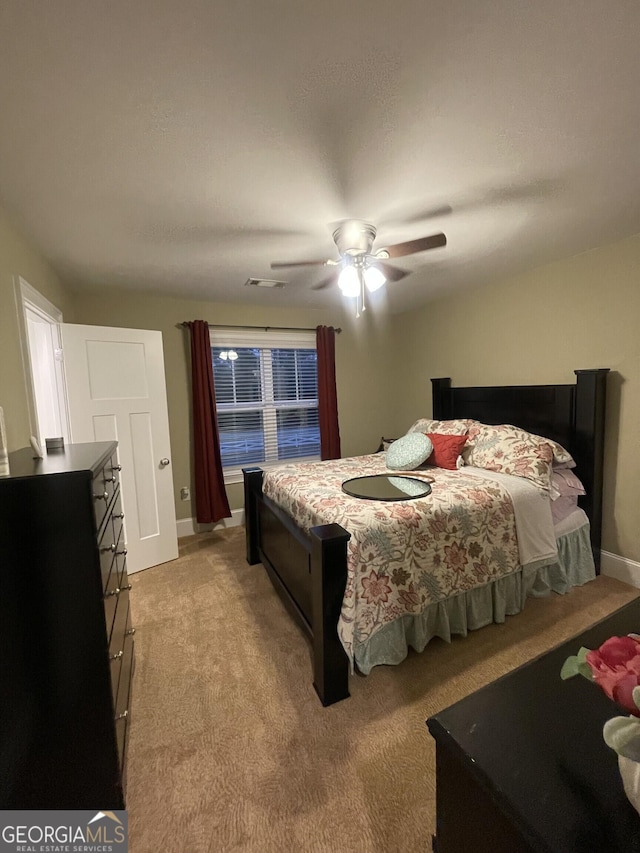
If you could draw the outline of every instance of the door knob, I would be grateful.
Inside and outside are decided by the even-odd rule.
[[[170,463],[170,459],[165,457],[160,460],[160,466],[163,467],[168,466]]]

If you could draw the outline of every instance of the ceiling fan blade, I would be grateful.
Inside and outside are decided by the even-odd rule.
[[[388,281],[397,281],[409,275],[410,273],[397,267],[391,265],[382,261],[375,262],[375,264],[383,273]]]
[[[244,244],[247,240],[256,241],[272,242],[274,238],[285,238],[308,237],[308,233],[301,230],[279,228],[228,226],[192,223],[184,224],[177,222],[160,221],[154,224],[149,228],[141,228],[137,223],[133,224],[136,236],[149,243],[167,245],[186,246],[212,245],[216,242],[224,241],[230,245]]]
[[[328,260],[315,260],[311,261],[289,262],[277,262],[271,263],[271,269],[298,267],[309,266],[324,266],[330,263]]]
[[[438,233],[430,236],[385,247],[382,251],[388,253],[389,258],[395,258],[413,254],[439,247],[445,246],[447,242],[446,236],[442,233]]]
[[[331,286],[337,283],[339,273],[340,272],[336,271],[311,288],[313,290],[321,290]]]
[[[406,212],[403,215],[400,211],[385,218],[380,224],[380,228],[393,227],[400,227],[408,225],[415,224],[431,219],[435,219],[450,215],[453,211],[452,207],[448,204],[443,204],[429,208],[414,209],[412,213]]]

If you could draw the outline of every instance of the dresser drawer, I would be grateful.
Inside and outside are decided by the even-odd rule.
[[[130,623],[128,594],[122,594],[117,597],[116,609],[112,625],[111,637],[109,644],[109,653],[112,694],[115,707],[121,665],[125,650],[125,640],[127,627]]]
[[[130,690],[132,677],[134,653],[133,629],[128,628],[125,637],[125,645],[122,661],[115,708],[116,735],[121,767],[124,763],[124,758],[126,743],[126,737],[130,715]]]
[[[99,543],[99,554],[101,571],[102,585],[103,592],[106,592],[108,582],[117,546],[117,539],[115,535],[114,526],[110,523],[105,525]]]
[[[118,542],[121,536],[121,532],[123,529],[124,514],[122,510],[121,491],[118,489],[111,512],[111,525],[113,529],[114,542]]]
[[[127,618],[123,627],[122,664],[115,705],[117,715],[128,709],[128,699],[132,672],[134,635],[135,631],[131,625],[131,616],[129,608],[127,614]]]
[[[123,569],[127,552],[124,542],[124,529],[121,522],[119,529],[115,531],[111,524],[107,524],[100,545],[100,569],[102,576],[102,591],[106,595],[109,590],[124,586],[121,582]]]
[[[99,550],[103,592],[106,593],[109,585],[109,577],[115,560],[119,561],[114,577],[115,583],[111,584],[110,588],[117,586],[122,574],[122,568],[126,554],[126,550],[124,540],[123,513],[116,515],[112,513],[111,520],[103,528],[99,544]],[[121,503],[119,493],[115,504]]]
[[[116,454],[114,454],[105,466],[102,473],[105,490],[109,495],[109,502],[118,488],[120,479],[120,467],[118,463]]]
[[[120,467],[114,454],[100,471],[95,475],[92,485],[92,490],[94,509],[97,529],[100,529],[108,509],[114,496],[118,490],[120,476],[119,478]]]
[[[114,560],[104,593],[104,597],[103,601],[104,605],[106,632],[107,641],[109,644],[112,631],[113,623],[120,592],[118,584],[118,574],[116,561]]]
[[[104,597],[104,602],[105,618],[107,639],[110,644],[117,610],[120,607],[124,608],[124,617],[126,617],[126,610],[128,606],[130,584],[126,583],[123,587],[120,586],[121,580],[127,580],[126,569],[123,574],[119,574],[118,560],[117,552],[114,560],[107,584],[107,588]]]
[[[110,660],[110,670],[111,692],[114,708],[116,704],[118,686],[121,670],[122,662],[122,658],[124,654],[124,650],[120,649],[115,653],[111,653],[111,645],[110,648],[109,654]]]
[[[103,474],[101,470],[93,479],[92,484],[92,497],[96,526],[99,531],[104,520],[109,504],[111,493],[105,487]]]
[[[129,613],[129,600],[128,591],[125,590],[116,596],[117,602],[109,646],[109,650],[110,658],[123,655],[125,635]]]
[[[124,541],[124,534],[121,534],[121,538],[117,546],[115,553],[115,557],[113,570],[117,572],[118,581],[117,585],[122,589],[126,588],[130,590],[130,585],[128,579],[126,564],[126,560],[127,550]]]

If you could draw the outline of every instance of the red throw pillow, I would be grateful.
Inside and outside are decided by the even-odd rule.
[[[433,445],[433,450],[425,464],[433,465],[445,469],[456,470],[458,458],[467,439],[467,435],[454,435],[434,433],[425,433],[431,441]]]

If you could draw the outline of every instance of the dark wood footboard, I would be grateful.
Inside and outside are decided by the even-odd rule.
[[[313,654],[313,685],[323,705],[327,706],[348,697],[348,659],[336,632],[347,579],[347,543],[351,535],[339,525],[333,524],[312,527],[308,535],[296,526],[292,519],[262,493],[263,472],[261,468],[244,468],[244,482],[246,541],[246,556],[249,564],[262,563],[282,601],[310,640]]]

